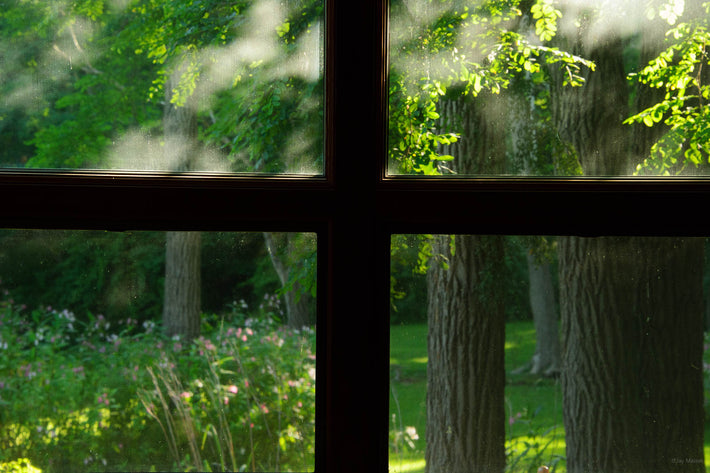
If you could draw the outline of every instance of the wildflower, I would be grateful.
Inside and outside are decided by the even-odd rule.
[[[236,385],[232,385],[227,388],[228,391],[234,394],[237,394],[238,390],[238,387]]]
[[[187,401],[192,397],[192,393],[188,392],[182,392],[180,395],[181,398]]]
[[[418,440],[419,438],[418,434],[417,433],[416,428],[412,426],[409,426],[405,428],[407,435],[413,440]]]
[[[263,403],[260,407],[262,411],[264,414],[268,414],[269,412],[269,411],[268,407],[264,404]]]
[[[223,401],[226,406],[229,402],[229,401],[228,397],[224,396],[226,397],[223,397]]]

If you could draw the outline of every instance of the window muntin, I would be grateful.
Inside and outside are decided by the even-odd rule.
[[[193,342],[179,335],[165,336],[163,286],[166,275],[166,233],[45,230],[0,230],[2,296],[0,306],[0,398],[4,406],[0,439],[5,461],[26,458],[43,471],[70,469],[74,471],[124,471],[210,469],[273,471],[314,471],[316,373],[315,292],[316,264],[315,233],[270,233],[200,232],[197,257],[201,267],[196,296],[200,302],[201,333]],[[26,403],[34,405],[29,415]]]
[[[710,59],[707,54],[707,5],[697,1],[675,2],[673,7],[635,2],[603,2],[588,10],[571,1],[522,3],[478,2],[472,5],[459,2],[393,1],[391,9],[389,98],[389,176],[410,175],[476,177],[495,176],[562,177],[699,176],[708,175],[708,138],[697,120],[706,115],[704,103],[709,92],[706,72]]]
[[[15,168],[126,170],[181,172],[323,175],[324,171],[324,59],[323,4],[320,0],[291,2],[162,2],[140,0],[124,2],[21,1],[9,3],[0,15],[0,49],[3,59],[0,93],[4,98],[0,111],[0,166]]]

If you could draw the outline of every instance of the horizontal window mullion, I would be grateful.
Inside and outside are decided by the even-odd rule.
[[[185,229],[260,230],[264,229],[305,230],[325,221],[334,213],[332,191],[322,187],[312,188],[300,186],[271,187],[267,189],[249,188],[231,188],[135,187],[125,182],[118,182],[110,186],[74,185],[40,185],[25,183],[0,186],[0,200],[6,204],[0,209],[0,226],[7,227],[50,228],[144,229]]]
[[[710,235],[710,222],[700,217],[702,209],[710,205],[710,189],[698,187],[685,190],[679,187],[666,190],[620,189],[615,191],[588,189],[552,189],[522,191],[498,190],[462,190],[430,189],[423,193],[418,185],[415,189],[379,190],[377,195],[379,219],[387,224],[393,233],[469,233],[510,234],[645,235]]]

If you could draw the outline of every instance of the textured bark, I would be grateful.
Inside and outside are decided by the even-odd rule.
[[[300,329],[311,324],[311,298],[310,294],[301,292],[301,288],[299,284],[295,283],[292,290],[285,292],[284,297],[287,315],[287,325],[291,328],[296,329]],[[288,283],[290,276],[290,265],[280,256],[272,233],[264,232],[264,238],[265,244],[269,253],[272,263],[283,287]],[[293,250],[292,245],[292,238],[290,234],[285,236],[289,254]]]
[[[533,254],[528,254],[527,258],[530,288],[529,295],[536,333],[536,349],[531,363],[530,372],[534,374],[540,374],[546,376],[554,376],[559,374],[561,366],[558,319],[556,308],[555,287],[553,283],[550,262],[538,262]]]
[[[198,336],[200,329],[201,287],[200,265],[201,253],[201,237],[199,232],[166,232],[166,263],[163,320],[164,330],[168,336],[179,335],[185,339],[190,340]],[[173,88],[177,78],[174,74],[166,85],[165,105],[163,119],[165,144],[164,151],[166,162],[173,163],[173,168],[177,171],[188,171],[192,169],[192,162],[195,158],[197,147],[197,130],[196,113],[190,103],[180,106],[171,103]]]
[[[450,265],[448,269],[442,269],[440,261],[432,262],[428,275],[429,308],[428,313],[429,332],[428,336],[426,462],[426,471],[431,473],[502,472],[505,466],[504,354],[504,314],[500,282],[496,275],[503,263],[503,247],[501,237],[479,236],[458,236],[454,237],[455,253],[450,252],[450,236],[436,236],[433,253],[443,255]]]
[[[563,326],[564,369],[562,375],[563,403],[567,450],[567,467],[569,472],[611,472],[704,471],[703,454],[702,321],[702,260],[697,257],[702,248],[702,241],[666,238],[570,238],[561,239],[560,257],[561,303]]]
[[[557,90],[551,102],[553,119],[562,140],[572,145],[576,152],[585,175],[590,176],[615,176],[632,174],[636,164],[628,158],[632,128],[623,124],[624,119],[629,116],[629,93],[624,66],[624,50],[626,42],[616,35],[610,33],[597,41],[583,43],[575,42],[576,38],[565,43],[563,47],[594,61],[597,66],[594,72],[586,71],[586,84],[582,87],[562,86],[562,72],[555,71]]]
[[[454,236],[452,252],[451,237],[438,235],[433,242],[433,257],[428,274],[428,336],[426,462],[426,473],[503,472],[505,465],[504,354],[504,337],[505,323],[502,285],[499,274],[504,265],[502,236]],[[503,107],[490,96],[482,95],[473,101],[469,98],[448,99],[442,102],[442,128],[461,132],[461,140],[443,151],[456,157],[452,171],[462,174],[493,174],[503,171],[505,151]]]
[[[166,232],[166,271],[163,319],[164,330],[168,336],[179,335],[184,339],[191,340],[199,336],[200,328],[201,286],[201,275],[200,271],[201,261],[201,234],[197,232]]]
[[[567,453],[567,468],[570,473],[626,473],[666,471],[703,472],[703,425],[701,361],[702,347],[702,244],[692,240],[652,238],[597,238],[561,237],[559,241],[563,358],[562,381]],[[594,39],[583,30],[566,46],[597,63],[597,71],[589,74],[585,87],[560,91],[553,105],[553,116],[561,137],[574,144],[585,175],[621,175],[633,173],[638,161],[633,156],[649,145],[644,143],[653,135],[634,135],[634,128],[621,125],[623,118],[630,115],[628,88],[625,78],[623,56],[625,40],[610,32]]]

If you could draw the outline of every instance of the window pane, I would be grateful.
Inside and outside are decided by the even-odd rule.
[[[680,467],[687,471],[704,471],[705,452],[710,446],[705,414],[710,403],[706,389],[710,380],[710,344],[703,334],[708,325],[707,298],[708,269],[704,267],[709,241],[703,238],[612,237],[586,238],[576,237],[396,235],[392,238],[392,291],[390,369],[390,470],[414,472],[475,471],[535,472],[543,465],[555,471],[628,471],[663,472]]]
[[[17,0],[5,3],[0,14],[0,97],[0,167],[223,172],[323,174],[323,4],[321,0],[200,1],[114,0],[79,1],[56,0]]]
[[[389,110],[389,173],[440,176],[613,176],[708,175],[709,146],[707,100],[710,95],[708,41],[709,4],[700,0],[689,0],[664,4],[653,2],[596,2],[592,5],[573,1],[502,2],[494,0],[480,2],[403,0],[391,3]]]
[[[315,434],[315,235],[287,233],[153,232],[117,233],[86,231],[1,230],[0,235],[0,353],[0,466],[25,459],[44,472],[67,471],[313,471]]]

